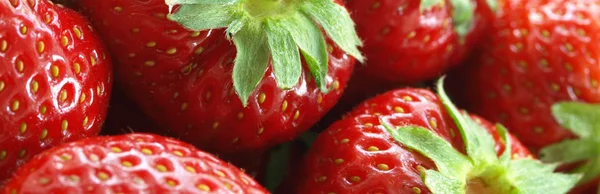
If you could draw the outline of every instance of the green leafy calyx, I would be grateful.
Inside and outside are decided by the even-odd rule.
[[[357,48],[362,44],[355,31],[354,24],[345,8],[331,0],[165,0],[170,10],[169,19],[179,23],[189,29],[198,31],[221,28],[226,28],[226,36],[234,42],[237,52],[232,75],[234,88],[245,107],[248,99],[264,76],[270,61],[279,88],[290,89],[297,85],[302,73],[301,55],[316,84],[323,92],[327,92],[326,79],[328,68],[328,60],[327,46],[323,32],[342,50],[360,61],[365,60]]]
[[[540,152],[541,160],[548,162],[569,163],[576,162],[584,162],[573,171],[584,175],[580,183],[585,183],[600,176],[600,104],[591,104],[576,102],[560,102],[552,105],[552,113],[556,121],[563,127],[575,134],[579,138],[566,140],[543,148]]]
[[[465,146],[466,155],[458,151],[448,142],[430,130],[421,127],[409,126],[396,129],[382,121],[390,135],[401,144],[431,159],[436,164],[436,169],[421,169],[422,180],[432,193],[441,194],[487,193],[496,194],[555,194],[565,193],[576,184],[581,176],[563,174],[554,172],[556,165],[546,165],[534,159],[522,158],[511,158],[511,144],[509,136],[505,128],[500,125],[496,127],[506,146],[505,152],[498,154],[495,150],[495,141],[489,132],[474,120],[466,113],[460,111],[453,105],[443,89],[443,78],[438,81],[438,94],[443,105],[457,127]]]

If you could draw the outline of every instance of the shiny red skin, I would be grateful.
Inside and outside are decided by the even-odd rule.
[[[446,112],[435,94],[425,89],[417,89],[407,88],[390,91],[366,101],[357,107],[344,118],[331,126],[319,136],[308,153],[303,164],[300,168],[299,176],[293,177],[296,183],[295,193],[418,193],[417,190],[424,194],[430,192],[422,181],[417,166],[421,166],[428,169],[435,168],[433,162],[421,155],[402,146],[392,138],[380,123],[380,119],[386,120],[397,127],[406,126],[419,126],[429,129],[452,144],[463,153],[462,140],[452,120]],[[497,144],[496,149],[500,154],[504,149],[504,144],[492,124],[477,117],[472,117],[481,123],[493,136]],[[513,157],[531,157],[530,153],[515,138],[511,136]],[[388,169],[378,168],[378,164],[386,164]],[[354,176],[360,177],[360,181],[351,181]],[[405,111],[397,111],[399,107]]]
[[[28,193],[150,193],[202,193],[201,183],[208,188],[210,192],[219,193],[232,193],[259,194],[268,192],[238,168],[221,160],[210,154],[199,150],[189,144],[173,139],[151,134],[129,134],[127,135],[96,137],[65,144],[49,150],[38,155],[19,169],[12,180],[6,185],[5,192]]]
[[[444,0],[443,4],[432,7],[421,12],[420,7],[421,0],[380,0],[376,1],[368,0],[348,0],[347,6],[355,22],[358,33],[364,42],[363,53],[367,56],[367,61],[364,66],[360,66],[357,71],[364,71],[366,75],[361,80],[365,82],[375,79],[391,82],[414,83],[431,79],[442,74],[449,68],[459,63],[468,54],[475,42],[479,40],[492,15],[491,10],[484,0],[472,0],[475,10],[472,27],[462,43],[458,34],[454,31],[452,23],[452,7],[449,0]],[[375,83],[370,86],[377,86]]]
[[[58,6],[47,1],[6,0],[0,2],[0,54],[0,106],[4,107],[0,111],[0,181],[6,179],[19,166],[39,152],[62,143],[96,135],[104,121],[112,86],[111,62],[101,42],[84,18],[74,11]],[[75,67],[77,63],[79,72]]]
[[[528,1],[510,0],[512,1],[502,1],[493,28],[488,34],[493,35],[483,42],[479,53],[473,57],[468,66],[456,70],[448,79],[451,84],[448,89],[459,104],[466,109],[494,122],[501,122],[526,145],[535,151],[544,146],[573,137],[573,134],[558,125],[551,114],[550,108],[553,103],[564,101],[577,101],[593,103],[600,102],[600,66],[599,62],[600,58],[600,34],[596,33],[600,30],[600,7],[597,0],[552,1],[548,0]]]
[[[315,123],[336,103],[348,80],[355,60],[334,46],[329,51],[329,72],[327,78],[328,86],[334,89],[325,95],[315,85],[306,68],[297,86],[289,90],[278,89],[270,67],[254,93],[249,98],[248,106],[244,108],[233,90],[231,74],[235,48],[230,41],[226,40],[223,30],[204,31],[196,34],[165,18],[168,10],[163,0],[134,1],[128,0],[110,0],[106,1],[84,0],[79,2],[85,11],[108,41],[112,52],[119,63],[116,67],[117,82],[121,84],[128,94],[145,112],[165,129],[172,131],[177,136],[184,140],[211,151],[224,152],[263,149],[292,139]],[[177,48],[176,54],[168,53],[171,48]],[[201,54],[194,54],[199,48],[203,48]]]

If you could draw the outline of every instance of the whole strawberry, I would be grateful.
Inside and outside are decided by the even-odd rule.
[[[169,130],[182,139],[212,151],[227,152],[262,149],[291,139],[307,129],[335,104],[341,94],[350,75],[354,62],[354,58],[363,59],[356,47],[361,44],[354,32],[352,21],[344,7],[330,0],[305,1],[233,0],[216,2],[169,0],[150,0],[146,1],[114,0],[108,1],[82,0],[78,2],[109,42],[111,50],[119,64],[115,70],[117,79],[136,103],[165,129]]]
[[[295,193],[453,193],[457,194],[470,193],[564,193],[574,186],[580,176],[553,173],[555,166],[542,164],[538,161],[533,159],[527,150],[500,125],[495,126],[477,117],[460,112],[450,101],[443,90],[439,90],[439,97],[427,90],[407,88],[394,90],[365,101],[343,119],[335,123],[318,137],[308,154],[298,176],[294,177],[297,184]],[[441,81],[437,88],[442,88]]]
[[[104,48],[96,35],[84,18],[75,12],[46,0],[35,1],[27,0],[6,0],[0,2],[0,51],[0,118],[0,181],[6,178],[20,165],[39,152],[56,145],[94,135],[98,133],[104,120],[112,85],[111,62]]]
[[[449,68],[459,63],[466,55],[480,38],[493,15],[492,11],[495,7],[495,0],[394,0],[348,0],[348,7],[357,26],[357,32],[364,41],[364,52],[368,61],[362,66],[358,67],[359,77],[355,78],[359,82],[373,83],[360,88],[362,90],[369,90],[380,86],[386,82],[415,83],[432,79],[442,74]]]
[[[190,145],[177,140],[150,134],[129,134],[127,135],[96,137],[65,144],[49,150],[38,155],[19,169],[12,180],[6,185],[5,191],[13,193],[207,193],[240,193],[251,194],[268,193],[259,185],[236,167],[224,162],[209,154],[201,151]]]
[[[466,66],[455,71],[449,78],[449,82],[453,84],[449,89],[459,104],[469,110],[495,122],[500,122],[508,127],[526,145],[535,151],[542,147],[575,136],[571,132],[560,126],[551,115],[551,107],[554,103],[564,101],[600,102],[600,87],[597,83],[600,79],[600,45],[596,44],[600,39],[600,34],[596,33],[600,28],[600,1],[595,0],[523,1],[501,1],[493,28],[488,32],[491,36],[481,43],[481,49]]]

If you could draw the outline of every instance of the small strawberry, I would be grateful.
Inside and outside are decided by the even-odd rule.
[[[268,193],[262,187],[236,167],[224,162],[209,154],[201,151],[190,145],[177,140],[149,134],[129,134],[127,135],[96,137],[65,144],[46,151],[38,155],[19,169],[12,180],[5,186],[5,191],[12,193],[203,193],[207,192],[216,193],[242,193],[251,194]]]
[[[231,0],[215,2],[200,0],[150,0],[142,1],[120,0],[103,1],[91,0],[79,0],[80,5],[110,43],[110,47],[118,63],[116,67],[117,82],[121,83],[130,97],[152,118],[160,125],[182,139],[212,151],[227,152],[264,149],[292,139],[315,123],[334,105],[341,94],[350,75],[355,59],[363,59],[356,47],[361,44],[353,29],[353,23],[344,7],[331,0],[298,1],[246,0]]]
[[[497,17],[493,23],[494,28],[489,31],[490,36],[482,42],[481,48],[468,65],[458,69],[449,76],[449,82],[454,84],[448,88],[460,106],[487,119],[504,124],[527,146],[535,152],[540,148],[574,136],[573,134],[559,125],[552,116],[551,107],[554,103],[564,101],[600,102],[600,67],[599,63],[600,57],[600,35],[596,32],[600,31],[600,0],[542,0],[530,1],[508,0],[500,3]]]
[[[364,53],[367,58],[367,63],[358,68],[357,72],[364,72],[358,82],[386,82],[415,83],[431,79],[444,73],[448,68],[457,64],[464,58],[476,41],[478,41],[492,16],[492,10],[495,6],[495,0],[362,0],[349,0],[347,5],[357,26],[357,32],[364,41]],[[363,88],[369,89],[381,85],[374,83]]]
[[[0,61],[0,128],[0,181],[7,179],[14,170],[34,155],[46,149],[62,143],[96,135],[104,121],[112,85],[111,61],[99,39],[84,18],[75,12],[46,0],[2,0],[0,4]]]
[[[295,193],[452,193],[459,194],[488,193],[492,194],[517,193],[564,193],[577,183],[579,176],[553,173],[555,166],[543,164],[531,158],[528,151],[500,125],[495,126],[477,117],[461,113],[450,101],[443,90],[439,90],[439,97],[427,90],[409,88],[391,91],[366,101],[349,113],[347,117],[335,123],[318,137],[308,154],[298,177],[294,177],[297,183]],[[443,88],[441,79],[437,88]]]

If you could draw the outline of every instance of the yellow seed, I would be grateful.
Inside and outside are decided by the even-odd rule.
[[[122,12],[123,8],[119,6],[115,6],[117,7],[114,7],[114,11],[118,12]]]
[[[153,61],[147,61],[143,64],[148,67],[152,67],[155,66],[155,62]]]
[[[184,156],[182,152],[180,151],[175,150],[174,152],[173,150],[173,154],[177,156],[181,156],[180,157]]]
[[[349,141],[349,139],[343,139],[339,142],[342,143],[348,143]]]
[[[68,95],[67,91],[63,89],[62,91],[61,89],[60,96],[60,100],[64,102],[67,98],[68,96]]]
[[[338,89],[340,88],[340,84],[338,80],[335,80],[332,84],[333,88],[337,90]]]
[[[416,187],[412,187],[413,192],[416,194],[421,194],[422,192],[420,188]]]
[[[364,125],[368,127],[372,127],[374,125],[371,123],[365,123]]]
[[[212,125],[212,129],[214,129],[218,128],[219,124],[219,122],[214,122]]]
[[[5,87],[5,82],[4,81],[0,81],[0,91],[3,91]]]
[[[68,121],[67,120],[63,120],[61,126],[62,130],[67,130],[68,126]]]
[[[188,107],[188,103],[185,102],[181,104],[181,110],[186,110]]]
[[[23,25],[20,29],[20,33],[24,35],[26,34],[28,30],[27,28],[28,27]]]
[[[91,55],[90,56],[90,62],[92,66],[96,65],[97,63],[97,61],[95,57]]]
[[[14,100],[12,103],[11,108],[12,111],[17,111],[19,109],[20,103],[18,100]]]
[[[117,153],[123,152],[122,151],[122,149],[118,147],[111,147],[111,151]]]
[[[240,120],[244,118],[244,113],[240,112],[237,114],[237,118]]]
[[[40,108],[40,112],[41,114],[45,114],[47,110],[46,106],[41,106]]]
[[[40,136],[40,140],[42,140],[46,138],[48,134],[48,130],[47,129],[43,129]]]
[[[404,113],[405,111],[403,108],[399,107],[394,107],[394,111],[397,113]]]
[[[357,176],[352,176],[351,178],[350,176],[350,181],[354,182],[357,183],[355,182],[360,182],[361,180],[361,178]]]
[[[39,83],[36,81],[32,81],[31,86],[31,88],[34,93],[38,91],[39,87]]]
[[[293,120],[297,120],[298,119],[300,114],[299,110],[297,110],[294,115]]]
[[[380,149],[378,147],[374,146],[370,146],[366,149],[369,151],[379,151]]]
[[[264,131],[264,127],[260,127],[262,128],[259,128],[257,134],[259,134],[259,135],[263,133]]]
[[[76,61],[73,65],[74,70],[76,74],[80,74],[81,70],[81,67],[79,63],[77,62]]]
[[[416,32],[415,31],[411,31],[407,36],[407,39],[410,39],[415,37],[416,36]]]
[[[166,53],[172,55],[176,53],[177,51],[177,49],[175,48],[171,48],[167,50]]]
[[[436,127],[437,129],[438,124],[437,126],[437,122],[434,118],[430,118],[429,121],[430,126],[435,129]]]
[[[564,46],[567,51],[572,52],[574,48],[573,49],[573,45],[569,43],[565,43]]]
[[[104,181],[109,179],[110,178],[108,174],[104,172],[98,172],[96,176],[101,180]]]
[[[0,150],[0,160],[4,160],[5,159],[7,155],[7,151],[6,150],[2,150],[1,152]]]
[[[27,151],[23,149],[19,152],[18,156],[19,158],[23,158],[25,156],[26,152]]]
[[[199,31],[195,31],[190,34],[191,37],[196,37],[200,35],[200,32]]]
[[[203,47],[199,47],[193,52],[196,54],[201,54],[204,50],[204,48]]]
[[[69,40],[66,36],[62,36],[61,38],[61,42],[63,46],[67,46],[69,42]]]
[[[121,165],[127,167],[131,167],[134,165],[130,162],[128,161],[124,161],[120,164],[123,164]]]
[[[39,53],[43,53],[45,49],[45,43],[41,41],[38,41],[37,44],[37,50]]]
[[[68,154],[64,154],[59,157],[64,161],[68,161],[72,159],[72,156]]]
[[[166,172],[167,171],[167,167],[161,164],[158,164],[156,167],[157,170],[161,172]]]
[[[317,97],[317,103],[320,103],[318,104],[322,103],[323,99],[323,97],[321,93],[319,93]]]
[[[91,154],[89,157],[90,160],[93,161],[99,161],[99,156],[95,154]]]
[[[17,71],[22,73],[24,69],[24,64],[22,60],[18,60],[15,62],[15,66],[17,70]]]
[[[412,101],[413,100],[412,97],[408,96],[403,96],[402,99],[406,101]]]
[[[323,182],[328,178],[326,176],[322,176],[316,179],[318,180],[315,181],[319,182]]]
[[[81,124],[85,127],[86,125],[87,127],[88,121],[89,120],[87,116],[85,118],[84,116],[83,124]]]
[[[199,190],[207,192],[210,191],[210,187],[208,185],[204,184],[199,184],[196,186]]]
[[[140,31],[140,29],[138,28],[133,28],[132,27],[131,32],[136,33]]]
[[[232,187],[232,185],[228,183],[224,183],[225,186],[229,189],[233,188]]]
[[[186,166],[185,169],[189,172],[196,173],[197,172],[194,168],[190,166]]]
[[[215,174],[222,177],[225,177],[225,174],[221,171],[217,171],[219,170],[215,171]]]
[[[143,148],[141,149],[142,153],[143,153],[147,155],[150,155],[154,153],[149,149],[147,148]]]
[[[20,127],[19,128],[19,132],[22,134],[26,132],[27,128],[27,124],[25,123],[21,123]]]
[[[258,102],[262,104],[265,100],[266,98],[266,94],[264,93],[260,93],[258,98]]]
[[[284,100],[282,104],[281,110],[282,112],[286,110],[288,105],[288,104],[287,100]]]
[[[145,45],[148,47],[153,47],[157,45],[157,43],[153,41],[151,42],[149,42]]]
[[[175,186],[178,184],[173,180],[167,180],[167,184],[171,186]]]
[[[344,162],[344,160],[340,158],[337,159],[336,160],[335,158],[334,163],[338,165]]]
[[[2,40],[1,42],[0,40],[0,50],[1,52],[5,52],[7,50],[8,46],[8,42],[6,40]]]
[[[51,67],[51,72],[52,76],[56,78],[57,76],[58,78],[59,72],[59,68],[57,66],[53,65]]]
[[[73,30],[77,38],[81,39],[82,38],[82,34],[79,28],[78,27],[74,27]]]
[[[69,177],[68,175],[68,180],[72,181],[70,182],[74,182],[76,183],[80,181],[80,180],[79,176],[75,175],[70,175]]]
[[[82,93],[80,97],[79,103],[80,102],[81,103],[85,101],[86,97],[86,94],[84,93]]]
[[[386,164],[378,164],[377,167],[379,170],[389,170],[389,166]]]
[[[48,178],[43,177],[39,179],[39,184],[44,185],[48,184],[50,181]]]

